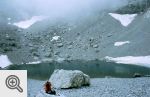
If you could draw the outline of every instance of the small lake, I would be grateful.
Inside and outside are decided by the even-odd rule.
[[[12,65],[6,68],[9,70],[28,70],[28,78],[36,79],[47,80],[48,80],[51,75],[55,69],[75,70],[80,70],[89,75],[90,75],[91,78],[106,77],[115,77],[128,78],[133,77],[135,73],[138,73],[142,75],[150,75],[150,68],[145,67],[141,66],[126,64],[118,64],[113,62],[109,62],[96,60],[89,61],[79,60],[75,60],[71,61],[65,61],[61,63],[56,62],[46,63],[35,64],[25,65],[27,64],[21,65]]]

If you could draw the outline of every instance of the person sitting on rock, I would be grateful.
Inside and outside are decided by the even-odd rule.
[[[52,90],[52,86],[50,82],[48,80],[44,85],[44,89],[47,94],[56,95],[56,94],[55,90]]]

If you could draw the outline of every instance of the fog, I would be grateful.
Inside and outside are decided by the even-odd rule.
[[[97,11],[109,9],[115,9],[119,7],[123,6],[127,4],[128,0],[2,0],[0,3],[1,7],[3,7],[4,8],[0,10],[6,9],[4,10],[9,11],[13,11],[14,9],[18,13],[24,17],[32,16],[33,15],[44,15],[52,17],[60,17],[73,16],[77,16],[83,14],[83,15],[91,13]]]

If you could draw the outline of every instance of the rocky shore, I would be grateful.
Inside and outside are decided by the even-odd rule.
[[[65,95],[67,97],[150,97],[150,78],[148,77],[142,77],[140,78],[93,78],[91,79],[91,83],[90,87],[86,87],[71,89],[61,89],[55,90],[60,94]],[[28,79],[28,97],[34,97],[38,92],[42,91],[42,87],[45,82],[45,81],[36,80]]]

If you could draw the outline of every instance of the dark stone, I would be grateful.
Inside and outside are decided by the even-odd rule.
[[[142,75],[138,73],[136,73],[132,76],[135,78],[140,77],[142,77]]]

